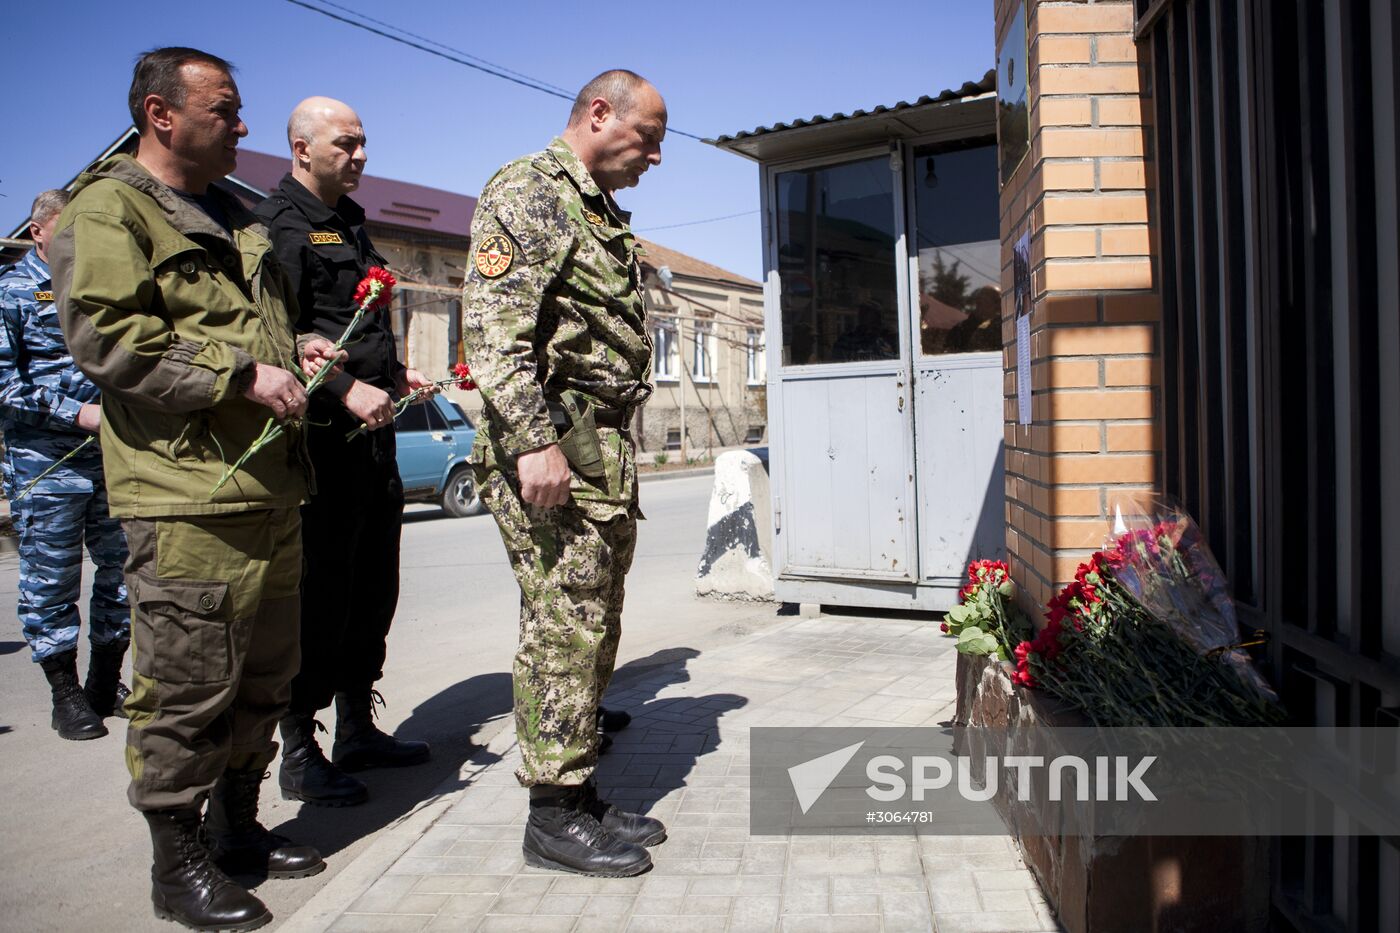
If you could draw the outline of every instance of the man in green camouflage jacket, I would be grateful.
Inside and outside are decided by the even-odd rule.
[[[497,521],[522,593],[519,648],[514,663],[515,718],[523,761],[516,777],[530,789],[531,806],[523,844],[529,864],[609,877],[638,874],[651,866],[645,847],[665,840],[665,829],[658,820],[624,812],[601,801],[592,778],[598,754],[597,712],[615,663],[626,573],[633,557],[638,513],[635,448],[627,426],[649,394],[652,350],[647,331],[637,242],[611,192],[635,185],[647,168],[658,164],[668,114],[655,87],[631,72],[616,70],[599,75],[578,93],[565,132],[542,151],[509,163],[489,181],[479,201],[472,226],[473,258],[464,287],[464,334],[470,365],[486,406],[473,457],[480,494]]]
[[[130,551],[125,567],[132,621],[133,674],[126,753],[130,801],[146,818],[153,843],[152,898],[155,915],[200,930],[251,930],[273,919],[264,904],[223,872],[251,872],[275,878],[305,877],[325,869],[319,853],[270,831],[257,820],[259,787],[276,750],[272,731],[285,710],[299,662],[299,587],[302,563],[299,513],[313,473],[296,425],[241,466],[217,494],[212,492],[226,464],[258,436],[268,418],[299,420],[308,402],[294,367],[310,374],[338,358],[329,339],[308,336],[298,345],[294,291],[263,226],[238,200],[215,184],[236,168],[238,142],[249,132],[239,116],[242,101],[228,61],[193,48],[173,47],[148,51],[136,63],[127,103],[140,136],[136,153],[102,160],[78,177],[71,204],[61,213],[51,252],[57,313],[73,360],[102,392],[101,443],[110,511],[122,520]]]

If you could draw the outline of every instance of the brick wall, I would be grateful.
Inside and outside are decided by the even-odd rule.
[[[1001,192],[1005,361],[1007,542],[1013,573],[1028,603],[1043,604],[1102,541],[1113,492],[1152,490],[1159,478],[1159,304],[1152,256],[1155,230],[1151,215],[1150,102],[1139,95],[1149,85],[1132,39],[1133,9],[1131,2],[1026,1],[1031,151]],[[1017,425],[1013,243],[1029,229],[1031,236],[1032,294],[1031,341],[1032,425]],[[996,0],[998,45],[1022,0]]]

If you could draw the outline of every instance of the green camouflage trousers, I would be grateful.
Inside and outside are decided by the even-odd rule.
[[[125,760],[132,778],[128,798],[139,811],[196,805],[227,768],[264,768],[277,752],[272,736],[277,721],[287,708],[291,681],[299,667],[299,589],[302,565],[299,512],[291,508],[166,519],[128,519],[123,522],[129,545],[126,575],[132,613],[133,691],[125,706],[129,719]]]
[[[499,525],[521,593],[519,646],[513,665],[514,710],[523,766],[515,774],[522,785],[578,785],[591,776],[598,758],[597,708],[613,673],[621,627],[625,577],[635,553],[636,517],[625,510],[603,521],[593,515],[608,514],[591,503],[572,502],[561,508],[541,509],[522,502],[517,487],[502,470],[477,468],[479,494]]]

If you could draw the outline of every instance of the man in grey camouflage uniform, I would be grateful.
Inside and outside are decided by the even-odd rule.
[[[66,191],[52,190],[41,193],[32,204],[30,232],[36,246],[17,265],[0,276],[0,415],[5,437],[4,487],[20,537],[18,615],[34,661],[41,665],[51,685],[53,700],[52,726],[63,739],[84,740],[107,735],[102,718],[121,713],[121,703],[129,693],[119,678],[129,639],[129,612],[122,568],[128,552],[120,523],[109,515],[100,448],[93,442],[18,498],[14,498],[97,431],[101,420],[98,388],[74,365],[59,324],[46,255],[60,213],[70,199]],[[84,542],[96,567],[89,613],[91,651],[86,686],[79,686],[76,658],[80,621],[79,607]]]
[[[665,840],[660,821],[622,811],[601,801],[592,778],[598,752],[597,712],[615,663],[626,573],[633,557],[638,511],[635,447],[627,429],[634,413],[650,394],[651,352],[642,294],[638,244],[611,192],[635,185],[647,168],[658,164],[668,115],[656,88],[631,72],[616,70],[595,77],[577,96],[565,131],[544,150],[505,165],[486,185],[472,223],[473,258],[464,287],[464,334],[470,365],[486,406],[473,457],[481,498],[496,518],[522,593],[519,646],[513,670],[516,726],[523,759],[517,778],[530,789],[531,804],[523,848],[527,863],[605,877],[634,875],[651,867],[645,847]]]

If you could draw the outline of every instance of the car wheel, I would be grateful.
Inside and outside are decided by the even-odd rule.
[[[453,517],[464,517],[480,513],[485,509],[477,494],[472,470],[468,467],[460,467],[451,474],[443,491],[441,503],[443,510]]]

